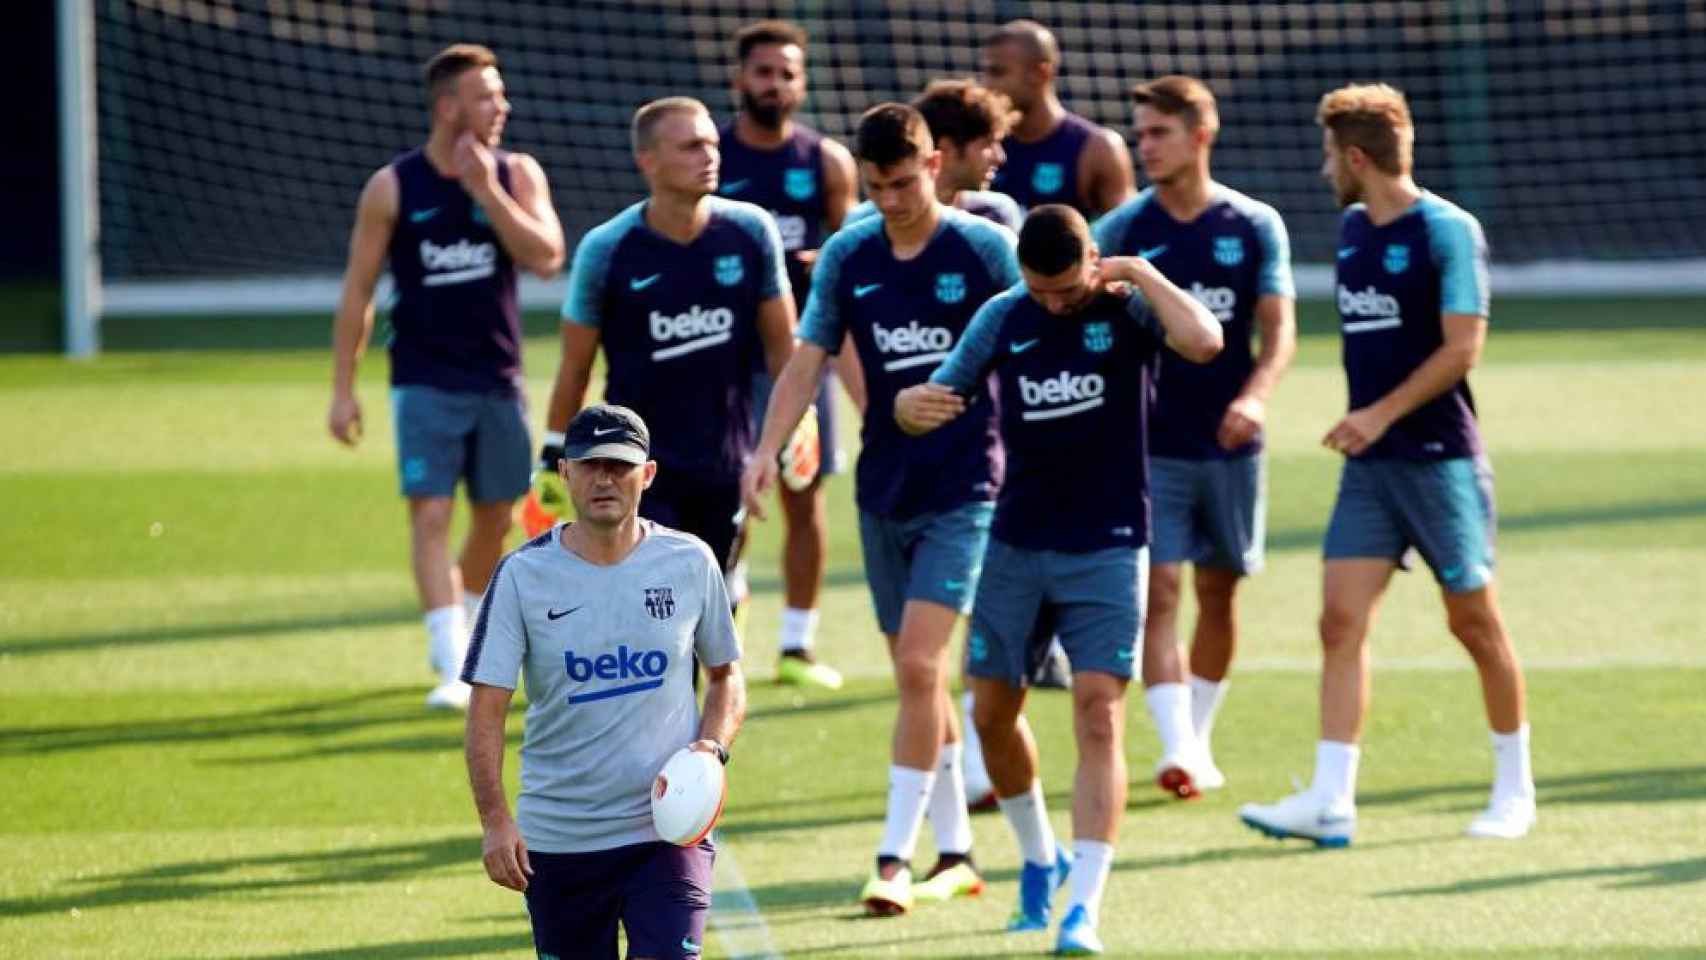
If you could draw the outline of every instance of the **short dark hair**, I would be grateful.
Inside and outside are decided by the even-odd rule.
[[[1062,204],[1045,204],[1032,209],[1024,220],[1019,233],[1018,258],[1023,268],[1043,276],[1054,276],[1082,263],[1092,245],[1089,227],[1083,216],[1075,208]]]
[[[934,141],[951,140],[961,147],[984,136],[992,136],[998,140],[1006,137],[1011,125],[1013,112],[1010,101],[1005,95],[969,79],[940,79],[931,82],[911,104],[924,118]]]
[[[879,168],[887,168],[912,157],[925,155],[935,150],[929,127],[919,111],[905,104],[890,102],[871,107],[861,117],[856,131],[854,153],[859,160],[875,164]]]
[[[804,52],[808,42],[808,37],[804,29],[789,21],[777,19],[768,19],[754,22],[740,29],[735,36],[736,64],[743,64],[755,48],[768,45],[797,45]]]
[[[985,38],[985,46],[1009,43],[1020,45],[1033,61],[1039,61],[1058,66],[1060,62],[1059,44],[1050,30],[1036,21],[1028,19],[1017,19],[1004,24]]]
[[[1208,86],[1198,79],[1183,75],[1169,75],[1135,85],[1130,93],[1137,106],[1148,106],[1166,115],[1181,117],[1187,130],[1204,127],[1217,134],[1220,124],[1216,100]]]
[[[483,45],[464,43],[458,43],[445,48],[433,56],[423,68],[423,76],[428,96],[429,105],[436,102],[439,97],[450,92],[457,79],[468,70],[496,67],[498,62],[495,53]]]

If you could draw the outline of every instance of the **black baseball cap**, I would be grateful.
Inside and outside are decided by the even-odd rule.
[[[649,460],[649,430],[637,412],[623,406],[600,404],[584,408],[571,421],[565,433],[564,457],[570,460],[609,459],[642,465]]]

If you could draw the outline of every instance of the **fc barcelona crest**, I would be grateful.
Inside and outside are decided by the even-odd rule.
[[[724,286],[734,286],[739,284],[745,275],[741,257],[736,254],[717,257],[714,262],[714,275],[717,282]]]
[[[1393,274],[1400,274],[1406,271],[1410,263],[1409,246],[1401,244],[1391,244],[1386,247],[1383,259],[1383,264],[1387,272]]]
[[[1037,165],[1034,169],[1032,179],[1032,187],[1037,194],[1051,195],[1059,192],[1064,185],[1064,169],[1060,163],[1044,162]]]
[[[1085,324],[1083,328],[1083,345],[1085,350],[1092,353],[1105,353],[1112,349],[1113,343],[1113,336],[1110,321],[1096,321]]]
[[[648,614],[655,619],[662,620],[670,619],[675,611],[675,604],[671,587],[645,588],[645,604]]]
[[[961,273],[946,273],[937,275],[935,292],[938,300],[945,304],[956,304],[962,302],[966,295],[966,288],[965,275]]]
[[[1223,266],[1234,267],[1243,262],[1245,255],[1245,249],[1243,239],[1238,236],[1223,236],[1214,238],[1213,255],[1216,262]]]
[[[784,173],[783,191],[792,199],[803,202],[810,199],[816,192],[816,178],[815,171],[809,168],[787,168]]]

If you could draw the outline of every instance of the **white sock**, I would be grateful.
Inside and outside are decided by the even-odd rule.
[[[442,682],[448,683],[458,681],[466,653],[468,639],[465,609],[461,604],[453,604],[427,611],[424,620],[429,637],[431,659],[438,667]]]
[[[1111,844],[1095,840],[1075,839],[1073,843],[1074,860],[1070,877],[1070,906],[1084,906],[1093,927],[1099,922],[1099,908],[1114,856],[1114,849]]]
[[[910,861],[914,852],[927,802],[933,792],[935,772],[891,765],[887,810],[883,835],[878,851],[879,856],[891,856]]]
[[[976,731],[973,719],[974,697],[968,690],[962,697],[964,720],[962,727],[962,739],[963,751],[961,762],[966,793],[969,798],[982,798],[994,789],[984,761],[980,739]]]
[[[1535,794],[1532,771],[1530,747],[1530,726],[1524,722],[1516,732],[1505,734],[1491,732],[1495,764],[1493,797],[1524,796],[1533,798]]]
[[[959,742],[943,745],[928,806],[928,815],[933,827],[939,854],[964,854],[970,851],[973,841],[970,817],[967,809],[966,790],[961,764],[962,746]]]
[[[1013,830],[1024,861],[1052,867],[1056,861],[1056,842],[1047,814],[1044,796],[1039,780],[1034,780],[1027,792],[1012,797],[998,798],[998,804]]]
[[[815,632],[820,615],[816,609],[802,609],[787,607],[781,612],[780,647],[783,652],[809,650],[813,645]]]
[[[471,631],[478,618],[479,610],[484,598],[484,592],[472,592],[464,591],[464,605],[466,613],[466,623]]]
[[[1160,683],[1145,690],[1145,698],[1159,737],[1163,755],[1169,755],[1191,747],[1195,741],[1192,724],[1190,691],[1184,683]]]
[[[1227,682],[1206,680],[1195,676],[1189,676],[1188,681],[1190,692],[1192,726],[1196,736],[1205,751],[1210,749],[1213,727],[1219,709],[1226,694]]]
[[[1311,791],[1329,802],[1329,806],[1354,803],[1356,781],[1360,756],[1360,748],[1354,744],[1325,740],[1320,740],[1317,745],[1316,763]]]

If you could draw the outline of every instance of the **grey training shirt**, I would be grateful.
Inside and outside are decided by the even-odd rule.
[[[528,849],[556,853],[585,852],[659,840],[651,820],[649,794],[655,775],[671,753],[697,739],[699,714],[692,683],[694,652],[709,667],[725,665],[741,657],[723,579],[706,544],[692,536],[641,519],[645,537],[623,561],[613,566],[593,565],[562,545],[563,523],[504,557],[496,571],[474,627],[462,679],[512,690],[524,670],[528,703],[521,754],[521,790],[517,803],[517,822]]]

